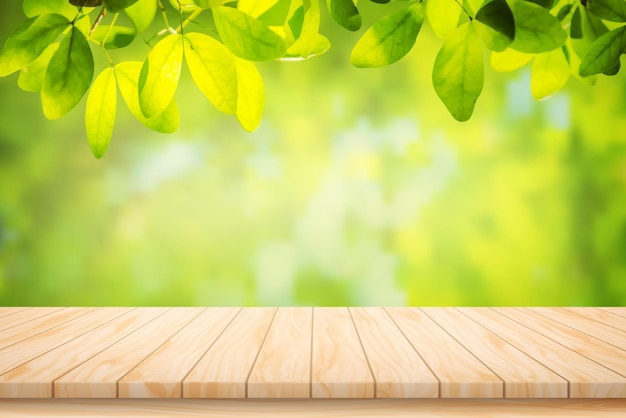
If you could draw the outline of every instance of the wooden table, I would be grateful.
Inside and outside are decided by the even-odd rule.
[[[328,416],[333,410],[343,416],[404,416],[486,416],[512,410],[520,416],[558,416],[626,416],[626,308],[111,308],[0,308],[0,416],[63,415],[87,411],[124,416],[195,416],[247,416]]]

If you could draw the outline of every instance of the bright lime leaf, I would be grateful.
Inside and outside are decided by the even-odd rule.
[[[558,11],[557,15],[556,15],[559,20],[562,21],[567,17],[571,10],[573,6],[572,4],[566,4]]]
[[[229,1],[227,0],[193,0],[193,1],[197,6],[201,8],[206,9],[222,6],[225,5],[223,4]]]
[[[198,7],[193,0],[170,0],[170,3],[175,10],[184,12],[185,13],[190,13],[194,12],[199,9],[198,8]]]
[[[221,38],[224,43],[232,53],[243,59],[255,61],[263,61],[282,57],[286,50],[286,45],[282,38],[270,29],[265,23],[246,14],[236,9],[228,7],[218,7],[213,10],[215,24]]]
[[[580,67],[579,73],[583,77],[608,71],[614,68],[619,61],[621,54],[626,52],[626,26],[622,26],[607,33],[596,40],[589,49],[587,53],[583,58]]]
[[[296,38],[295,42],[289,47],[285,55],[287,57],[299,57],[305,59],[324,53],[330,48],[330,42],[323,36],[319,34],[320,16],[319,1],[304,0],[302,10],[303,15],[301,24],[297,21],[298,17],[297,10],[288,24],[292,28],[292,32]],[[293,19],[297,20],[291,24]]]
[[[622,0],[589,0],[588,3],[589,11],[596,16],[606,20],[618,22],[626,22],[626,1]]]
[[[56,42],[49,45],[40,56],[21,71],[18,80],[18,86],[25,91],[34,92],[40,92],[48,65],[52,57],[58,48],[60,43]]]
[[[138,32],[143,32],[150,26],[154,19],[157,9],[157,2],[153,0],[138,0],[135,4],[125,9],[126,14],[133,24]]]
[[[295,53],[294,55],[290,55],[291,49],[286,53],[284,57],[278,60],[285,61],[298,61],[312,58],[321,55],[325,53],[329,50],[331,46],[330,42],[324,35],[318,34],[316,38],[316,42],[312,45],[313,49],[309,52],[307,56],[301,53]]]
[[[78,11],[77,7],[73,6],[66,0],[23,0],[23,8],[24,14],[28,17],[33,17],[49,13],[56,13],[64,16],[69,20],[74,19],[77,15]],[[91,11],[88,9],[82,11],[85,12]]]
[[[555,0],[527,0],[534,3],[548,10],[549,10],[553,7]]]
[[[493,0],[485,3],[478,11],[475,18],[477,32],[487,47],[494,51],[503,51],[512,43],[515,37],[515,24],[512,12],[509,6],[505,0]]]
[[[237,72],[235,58],[225,46],[210,36],[198,33],[187,33],[185,37],[185,44],[184,53],[187,65],[194,81],[200,90],[219,111],[229,114],[235,114],[237,107]]]
[[[25,67],[38,57],[46,48],[49,44],[53,43],[56,39],[69,25],[69,21],[64,16],[52,13],[42,15],[31,18],[25,22],[8,38],[4,47],[0,54],[0,77],[6,76]]]
[[[265,96],[263,81],[258,71],[253,63],[240,59],[236,59],[237,74],[238,80],[238,95],[236,115],[238,120],[243,128],[248,132],[252,132],[257,129],[261,121],[264,106]]]
[[[454,0],[427,0],[426,2],[425,13],[432,30],[438,38],[443,39],[447,38],[457,27],[462,9]]]
[[[262,1],[256,0],[239,0],[237,3],[237,9],[255,18],[259,17],[277,4],[280,0],[266,0]]]
[[[104,44],[105,49],[111,49],[122,48],[129,45],[135,39],[135,29],[129,27],[104,25],[98,25],[92,33],[91,38],[99,44],[105,43]]]
[[[88,43],[81,31],[73,27],[60,43],[59,47],[52,57],[48,66],[41,89],[41,97],[44,114],[48,119],[56,119],[62,117],[75,107],[87,91],[93,78],[94,70],[94,63],[92,54]]]
[[[593,75],[592,76],[584,77],[580,76],[579,71],[581,59],[579,58],[578,53],[574,51],[572,39],[564,45],[568,53],[567,56],[570,68],[570,73],[579,80],[584,83],[591,86],[595,85],[597,81],[597,76]]]
[[[396,62],[408,53],[414,45],[424,19],[423,3],[417,3],[406,8],[398,10],[383,18],[366,31],[354,47],[351,56],[351,63],[357,67],[382,67]]]
[[[501,52],[492,52],[490,56],[490,63],[493,69],[500,72],[509,72],[520,68],[530,62],[535,55],[533,54],[527,54],[509,48]]]
[[[288,17],[291,5],[291,0],[278,0],[275,5],[270,8],[265,12],[258,17],[260,20],[264,21],[267,25],[272,26],[283,26],[285,23]],[[259,3],[266,3],[264,2],[256,1]]]
[[[117,97],[116,80],[113,68],[108,67],[97,76],[92,85],[87,98],[85,117],[86,131],[89,145],[95,157],[99,159],[103,156],[107,149],[112,136],[115,120],[117,101]]]
[[[357,8],[352,0],[326,0],[328,8],[333,19],[343,27],[351,31],[355,31],[361,28],[362,19]]]
[[[530,84],[532,96],[537,100],[542,100],[548,98],[562,88],[568,80],[571,74],[569,65],[562,48],[558,48],[554,50],[537,55],[533,63],[531,80]]]
[[[476,102],[483,88],[484,76],[484,68],[482,46],[472,23],[472,21],[461,26],[447,38],[436,57],[432,75],[432,79],[435,90],[454,118],[460,121],[466,121],[471,117]]]
[[[161,133],[170,133],[174,132],[178,129],[180,118],[177,104],[173,99],[163,113],[151,119],[146,118],[142,113],[139,105],[138,92],[138,82],[142,66],[142,62],[130,61],[127,62],[123,62],[115,66],[115,72],[118,85],[123,98],[127,106],[136,119],[148,128]]]
[[[120,12],[126,8],[131,6],[137,2],[139,0],[104,0],[104,5],[105,3],[106,8],[109,12],[116,13]]]
[[[141,75],[139,81],[139,101],[142,112],[148,118],[152,118],[159,115],[165,110],[172,100],[177,88],[181,72],[183,56],[183,39],[181,35],[171,34],[160,41],[153,47],[143,65]]]
[[[305,10],[304,6],[299,6],[294,12],[287,23],[288,23],[288,27],[294,40],[300,38],[304,24]]]
[[[533,3],[520,0],[511,3],[511,7],[515,20],[516,28],[515,39],[510,47],[521,52],[534,53],[547,52],[562,46],[567,38],[567,33],[561,28],[561,22],[547,10]]]

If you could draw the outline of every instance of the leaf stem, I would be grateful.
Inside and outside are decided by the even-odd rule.
[[[465,7],[461,1],[457,0],[454,1],[462,8],[462,9],[467,15],[471,21],[472,19],[473,21],[473,17]]]
[[[183,31],[186,26],[190,23],[194,21],[204,10],[204,9],[197,8],[191,15],[186,18],[176,30],[179,32]]]

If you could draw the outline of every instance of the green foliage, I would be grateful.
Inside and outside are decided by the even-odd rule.
[[[62,117],[76,106],[91,87],[86,115],[87,135],[95,155],[101,157],[109,143],[116,112],[107,113],[107,121],[101,122],[92,109],[115,109],[113,87],[117,85],[130,112],[147,127],[162,132],[173,132],[179,123],[178,107],[174,101],[184,61],[198,88],[218,111],[236,116],[244,130],[253,131],[261,121],[265,94],[262,79],[253,62],[272,60],[292,61],[308,59],[324,54],[331,46],[331,41],[320,32],[320,0],[168,0],[23,0],[23,10],[27,18],[6,41],[0,55],[0,77],[19,71],[18,84],[23,90],[40,93],[45,116],[51,119]],[[435,91],[455,119],[465,121],[471,117],[484,83],[483,51],[491,50],[490,66],[499,71],[513,71],[533,60],[531,90],[537,100],[545,99],[562,88],[572,75],[587,84],[594,84],[598,75],[613,75],[620,71],[620,56],[626,52],[626,0],[427,0],[395,2],[371,0],[393,10],[365,30],[356,41],[350,59],[355,67],[382,67],[398,61],[413,49],[424,20],[443,42],[434,63],[432,80]],[[358,31],[364,23],[356,0],[326,0],[325,4],[333,20],[349,31]],[[135,60],[128,61],[128,54],[112,55],[142,40],[150,47],[149,52]],[[101,75],[94,81],[94,52],[105,58],[112,70],[98,69]]]

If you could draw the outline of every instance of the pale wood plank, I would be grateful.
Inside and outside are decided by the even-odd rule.
[[[421,308],[426,314],[438,324],[504,381],[504,393],[506,398],[564,398],[568,397],[567,388],[567,381],[536,361],[532,358],[493,333],[479,326],[473,321],[459,312],[454,310],[442,308]]]
[[[622,331],[626,331],[626,318],[621,317],[610,312],[608,312],[598,308],[587,307],[583,308],[575,307],[568,307],[566,308],[558,308],[569,312],[574,313],[585,317],[590,318],[607,325]]]
[[[37,307],[35,308],[30,308],[16,313],[10,317],[0,318],[0,332],[17,326],[25,323],[34,319],[42,317],[65,308],[57,307]],[[2,341],[2,338],[0,333],[0,341]]]
[[[375,386],[373,377],[349,311],[345,308],[314,308],[313,315],[313,342],[312,353],[311,394],[313,398],[374,398]]]
[[[85,312],[83,308],[78,308],[72,307],[50,312],[46,315],[33,319],[18,326],[13,327],[0,332],[0,349],[10,346],[28,338],[32,338],[39,334],[52,329],[57,326],[75,319],[81,317]]]
[[[111,320],[76,338],[0,376],[0,397],[7,398],[52,398],[53,381],[137,329],[163,312],[164,311],[150,308],[104,308]]]
[[[528,308],[534,312],[540,314],[555,321],[599,339],[616,347],[626,350],[626,333],[615,328],[587,317],[583,317],[578,314],[557,308]],[[624,319],[623,323],[626,323],[626,319]]]
[[[310,394],[311,338],[312,326],[312,308],[279,308],[265,339],[247,382],[247,398],[308,398]]]
[[[346,400],[336,399],[331,401],[322,399],[295,400],[217,400],[167,399],[103,399],[71,400],[56,399],[52,400],[0,400],[0,408],[3,412],[3,418],[17,418],[34,417],[45,418],[72,417],[93,418],[116,417],[141,418],[209,418],[238,417],[273,418],[384,417],[409,418],[523,418],[535,417],[566,418],[623,418],[626,414],[626,400],[613,400],[536,399],[520,400],[502,399],[476,400],[454,399],[412,399]]]
[[[246,398],[246,381],[264,339],[276,312],[276,308],[246,308],[240,312],[208,351],[192,369],[183,382],[183,398]]]
[[[506,308],[456,308],[461,312],[516,347],[569,381],[569,398],[615,398],[626,397],[625,378],[605,367],[601,366],[582,355],[520,324],[502,313]]]
[[[102,324],[111,320],[110,315],[104,310],[100,308],[76,308],[83,312],[77,319],[67,322],[41,333],[0,350],[0,374],[3,374],[34,358],[43,354],[70,341]]]
[[[112,398],[117,397],[117,382],[134,367],[162,344],[178,332],[194,318],[201,313],[202,308],[164,308],[164,313],[119,341],[99,353],[61,377],[54,382],[54,398]]]
[[[195,318],[177,334],[167,341],[157,350],[146,358],[118,382],[118,397],[123,398],[182,398],[182,381],[191,369],[212,345],[227,326],[242,308],[208,308]]]
[[[626,351],[619,349],[612,345],[550,319],[544,317],[535,311],[521,308],[502,309],[504,314],[530,328],[546,337],[551,339],[574,351],[619,374],[626,379]]]
[[[626,317],[626,307],[600,307],[599,309],[612,313],[619,316]]]
[[[389,314],[440,381],[440,398],[503,398],[503,381],[441,328],[430,318],[417,308],[385,308]]]
[[[0,321],[4,321],[3,320],[2,318],[16,313],[28,309],[27,307],[0,307]]]
[[[382,308],[349,308],[373,373],[376,384],[375,398],[437,398],[439,382],[423,360],[404,336],[396,325]]]

